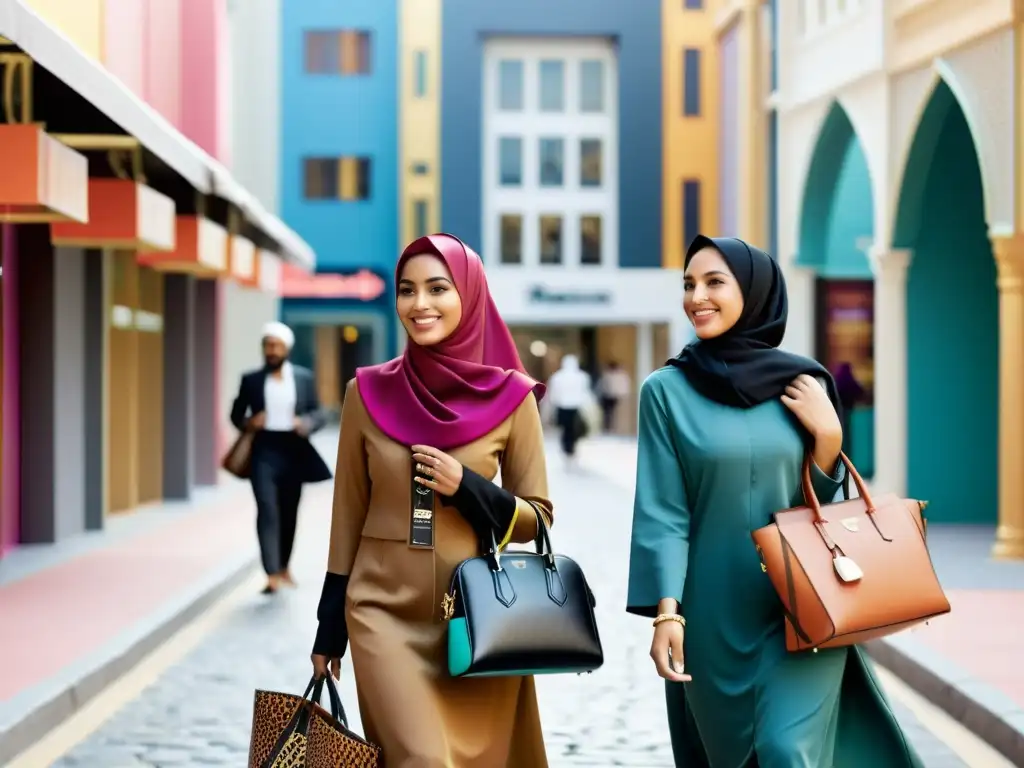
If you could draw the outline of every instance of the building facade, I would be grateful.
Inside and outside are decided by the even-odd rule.
[[[788,172],[779,182],[779,248],[790,285],[792,316],[789,346],[833,364],[849,361],[867,390],[868,423],[853,438],[873,446],[874,481],[879,488],[930,500],[929,515],[934,521],[998,524],[996,556],[1024,558],[1024,234],[1024,177],[1020,47],[1024,28],[1018,4],[998,0],[970,3],[849,1],[842,3],[783,3],[779,19],[779,162]]]
[[[108,516],[164,499],[188,499],[196,486],[216,483],[226,410],[219,379],[232,364],[226,351],[251,339],[251,329],[230,322],[234,304],[224,296],[236,288],[254,295],[275,294],[283,260],[308,271],[315,265],[312,250],[236,181],[224,163],[230,159],[228,112],[224,107],[230,81],[228,27],[225,3],[158,0],[91,2],[40,0],[29,3],[0,0],[0,66],[15,88],[5,91],[0,136],[0,228],[0,312],[2,415],[0,459],[0,553],[19,543],[48,543],[104,526]],[[248,314],[246,322],[273,318],[273,303],[256,300],[256,306],[271,309]]]
[[[351,378],[357,366],[378,362],[394,354],[398,337],[394,315],[393,267],[399,250],[399,9],[397,0],[360,0],[339,4],[326,1],[284,0],[281,11],[281,96],[280,203],[282,216],[318,253],[318,277],[285,282],[281,317],[297,331],[295,359],[317,368],[321,397],[326,407],[339,407],[343,382]]]
[[[663,68],[662,4],[625,4],[608,0],[600,2],[527,0],[512,5],[450,0],[443,4],[441,35],[441,221],[443,230],[455,233],[481,252],[497,306],[513,331],[523,359],[533,375],[546,379],[564,353],[575,353],[593,374],[614,360],[634,377],[634,401],[620,409],[620,431],[635,428],[635,393],[640,381],[688,338],[681,307],[681,271],[663,268]]]
[[[711,6],[702,0],[662,0],[662,50],[663,72],[662,95],[663,145],[663,267],[682,269],[684,255],[689,244],[698,233],[713,235],[719,233],[719,155],[720,109],[719,50],[716,41],[716,18]]]

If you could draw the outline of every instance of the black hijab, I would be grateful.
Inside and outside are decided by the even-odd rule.
[[[749,408],[782,396],[786,387],[801,373],[824,379],[829,397],[840,416],[841,411],[834,380],[828,370],[815,360],[778,349],[784,337],[788,313],[787,291],[782,270],[767,253],[736,238],[709,238],[699,234],[690,245],[685,256],[684,270],[696,253],[706,247],[714,248],[721,254],[739,283],[744,299],[744,307],[736,324],[721,336],[689,343],[677,357],[667,361],[684,373],[692,386],[705,397],[728,406]]]

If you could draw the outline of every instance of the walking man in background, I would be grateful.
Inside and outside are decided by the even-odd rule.
[[[308,369],[291,364],[287,359],[294,344],[294,334],[288,326],[278,322],[271,322],[264,326],[262,334],[264,367],[242,375],[239,392],[231,409],[231,420],[237,429],[255,432],[252,451],[251,480],[257,506],[257,530],[263,566],[269,580],[263,594],[274,594],[282,585],[295,586],[289,566],[297,525],[297,517],[303,483],[313,483],[331,479],[331,472],[309,440],[309,436],[322,427],[325,419],[320,407],[313,374]]]

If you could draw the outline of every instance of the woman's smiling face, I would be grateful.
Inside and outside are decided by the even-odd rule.
[[[397,288],[396,306],[399,317],[411,341],[421,346],[430,346],[444,341],[458,328],[462,317],[462,302],[450,272],[444,261],[438,257],[430,254],[420,254],[408,258],[403,266]]]
[[[685,270],[684,279],[684,310],[694,327],[698,339],[710,339],[722,335],[734,326],[741,316],[744,305],[744,298],[739,284],[721,253],[713,247],[706,247],[694,254]]]

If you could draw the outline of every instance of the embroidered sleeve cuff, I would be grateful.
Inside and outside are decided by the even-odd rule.
[[[327,573],[325,577],[322,593],[317,613],[319,623],[312,652],[334,658],[340,658],[346,653],[348,641],[347,624],[345,614],[345,600],[349,576]]]

